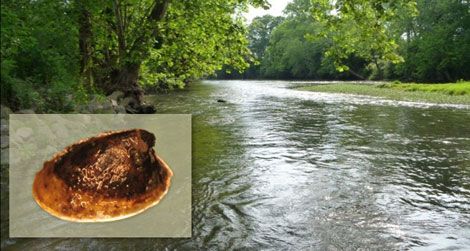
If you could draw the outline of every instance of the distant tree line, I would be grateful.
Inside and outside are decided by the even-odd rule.
[[[451,82],[470,79],[470,1],[460,0],[372,1],[337,0],[339,1],[295,0],[284,9],[285,17],[264,16],[255,18],[248,28],[249,47],[258,62],[242,73],[235,71],[229,67],[217,73],[217,78],[242,79],[323,79],[327,80],[342,79],[379,79],[424,82]]]

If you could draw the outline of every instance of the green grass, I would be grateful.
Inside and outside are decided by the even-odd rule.
[[[339,93],[364,95],[387,98],[388,99],[404,101],[426,102],[444,104],[465,104],[470,105],[470,82],[459,82],[461,83],[443,84],[424,84],[404,83],[368,84],[355,84],[347,83],[315,85],[300,87],[298,89],[302,90],[318,92]]]
[[[459,83],[433,84],[428,84],[406,83],[393,83],[385,84],[379,87],[388,88],[407,91],[435,92],[440,93],[451,95],[470,95],[470,82],[461,82]]]

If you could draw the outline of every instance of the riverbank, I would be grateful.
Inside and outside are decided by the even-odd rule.
[[[364,95],[377,97],[381,97],[394,100],[402,101],[425,102],[443,104],[463,104],[470,105],[470,82],[464,82],[460,83],[438,84],[393,83],[371,84],[356,84],[352,83],[342,84],[322,84],[297,87],[297,89],[302,90],[316,92],[338,93],[349,94]]]

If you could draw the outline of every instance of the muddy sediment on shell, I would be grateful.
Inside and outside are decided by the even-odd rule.
[[[42,170],[37,173],[33,185],[33,196],[36,201],[44,210],[57,217],[66,220],[84,222],[110,221],[129,217],[139,213],[152,206],[156,205],[169,189],[172,172],[168,165],[154,152],[155,136],[151,133],[141,129],[133,129],[131,130],[106,132],[94,137],[85,139],[69,146],[57,154],[50,160],[44,163]]]

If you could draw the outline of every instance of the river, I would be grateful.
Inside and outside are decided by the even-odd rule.
[[[470,249],[470,108],[465,106],[451,106],[391,101],[361,96],[318,93],[300,91],[289,88],[300,84],[280,81],[206,81],[192,85],[185,90],[147,98],[157,105],[159,113],[193,113],[193,237],[189,239],[24,239],[4,240],[1,246],[19,250],[33,246],[38,249],[51,248],[70,250],[75,247],[97,250],[118,250],[118,244],[121,248],[138,250],[159,249],[205,249],[346,250],[364,249],[381,250],[414,249],[419,250]],[[220,98],[227,102],[216,102]]]

